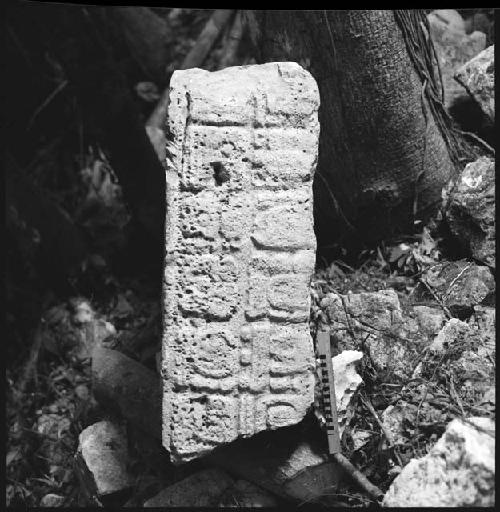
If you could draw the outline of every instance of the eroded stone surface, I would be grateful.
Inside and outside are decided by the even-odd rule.
[[[313,228],[312,205],[312,179],[316,164],[319,126],[317,118],[319,95],[314,79],[296,63],[269,63],[259,66],[234,67],[213,73],[198,69],[175,72],[171,79],[169,126],[173,140],[172,166],[167,169],[167,202],[164,325],[162,376],[164,381],[163,420],[163,442],[175,463],[190,460],[238,437],[299,422],[314,399],[314,354],[309,329],[309,284],[314,265],[316,243]]]
[[[422,343],[419,336],[411,336],[409,329],[409,319],[404,318],[397,293],[391,289],[374,292],[350,293],[344,295],[329,293],[321,300],[321,308],[325,313],[338,350],[361,350],[368,354],[374,366],[380,374],[399,379],[405,379],[412,368],[409,362],[421,349]],[[413,330],[418,329],[415,325]]]
[[[426,456],[420,459],[412,459],[392,484],[384,498],[383,505],[387,507],[432,507],[495,506],[495,424],[490,418],[472,418],[466,421],[455,419],[447,427],[446,432]]]
[[[455,76],[456,80],[466,88],[476,100],[485,114],[494,122],[495,120],[495,75],[494,52],[494,45],[491,45],[472,59],[456,72]]]
[[[416,300],[431,300],[436,296],[450,311],[452,315],[462,319],[470,317],[473,312],[473,307],[479,305],[488,305],[494,301],[495,287],[495,279],[489,268],[464,259],[460,260],[439,263],[428,268],[422,275],[422,279],[427,285],[419,284],[414,295]],[[432,294],[428,289],[432,289]]]
[[[82,431],[79,437],[79,452],[88,469],[93,476],[97,491],[101,495],[109,494],[120,491],[132,485],[132,478],[127,470],[128,458],[128,453],[126,433],[123,427],[110,421],[100,421],[88,427]]]
[[[432,13],[428,16],[431,36],[434,44],[442,75],[445,97],[445,105],[448,109],[456,102],[462,98],[467,97],[467,93],[461,84],[454,79],[454,75],[457,70],[484,49],[486,45],[486,34],[475,30],[472,34],[467,34],[454,23],[447,23],[442,18]]]
[[[450,183],[449,190],[444,193],[449,195],[449,201],[446,213],[446,218],[452,232],[474,258],[492,267],[496,266],[495,242],[496,236],[495,179],[495,161],[487,157],[482,157],[477,160],[468,164],[460,175],[455,183]]]

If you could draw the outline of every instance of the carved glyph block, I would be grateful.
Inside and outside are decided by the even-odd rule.
[[[317,158],[319,127],[317,116],[319,101],[317,85],[309,73],[295,63],[269,63],[263,65],[229,68],[213,73],[198,69],[174,72],[170,87],[169,127],[172,144],[171,164],[167,170],[167,205],[162,376],[164,384],[163,405],[163,442],[174,462],[188,461],[240,436],[249,436],[266,429],[272,429],[300,422],[314,398],[314,352],[309,330],[309,284],[314,267],[316,243],[313,229],[312,182]]]

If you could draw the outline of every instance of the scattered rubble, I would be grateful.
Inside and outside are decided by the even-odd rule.
[[[449,9],[438,9],[431,12],[428,16],[429,22],[433,25],[439,25],[444,27],[448,30],[461,34],[466,33],[466,24],[464,20],[457,10]]]
[[[443,10],[439,10],[438,12],[434,11],[428,15],[431,37],[434,43],[442,74],[445,96],[445,105],[448,109],[458,100],[467,95],[466,89],[454,79],[455,72],[463,65],[482,51],[486,45],[486,36],[483,32],[475,31],[470,34],[466,34],[463,24],[463,19],[460,23],[461,16],[457,13],[447,19],[443,19]]]
[[[335,349],[361,350],[368,354],[378,372],[382,375],[388,374],[393,375],[398,379],[403,379],[410,370],[409,359],[421,350],[421,344],[418,338],[411,338],[411,330],[416,331],[416,325],[412,326],[404,320],[398,296],[394,290],[390,289],[376,292],[350,293],[343,295],[332,293],[326,295],[322,300],[320,305],[328,320],[329,327],[335,340]]]
[[[319,96],[317,85],[311,75],[296,63],[280,62],[253,66],[233,67],[212,73],[199,69],[176,71],[170,81],[169,127],[173,137],[172,151],[175,166],[167,170],[167,222],[164,300],[163,377],[163,442],[175,463],[190,461],[235,438],[298,423],[314,401],[314,352],[308,324],[310,303],[309,284],[314,269],[316,242],[313,229],[312,204],[312,176],[315,172],[319,130],[318,118]]]
[[[455,73],[455,77],[458,82],[463,85],[466,89],[478,103],[483,111],[494,124],[495,118],[495,86],[494,49],[494,45],[491,45],[473,58],[463,66]]]
[[[468,420],[455,419],[448,425],[444,434],[425,457],[411,460],[396,478],[384,497],[383,505],[387,507],[432,507],[495,506],[495,423],[489,418],[472,418]]]
[[[446,316],[442,309],[442,308],[423,305],[413,305],[413,311],[415,315],[418,326],[419,332],[428,336],[434,336],[439,333],[446,321]]]
[[[493,300],[495,289],[495,280],[488,266],[480,266],[472,262],[463,259],[458,261],[438,263],[427,269],[422,275],[421,282],[415,292],[416,300],[438,301],[443,307],[448,309],[451,315],[462,319],[468,318],[473,312],[473,307],[477,305],[489,305]]]
[[[128,455],[127,440],[124,428],[110,421],[101,421],[88,427],[80,433],[78,455],[93,476],[98,495],[105,495],[117,492],[125,489],[132,485],[131,477],[127,469]]]
[[[451,231],[462,245],[467,249],[473,258],[495,268],[495,161],[487,157],[482,157],[477,160],[468,164],[455,182],[450,185],[445,193],[448,197],[447,201],[446,218]]]
[[[470,330],[469,325],[465,322],[463,322],[456,318],[451,318],[440,331],[429,347],[430,351],[441,353],[445,352],[451,345],[461,338],[468,334]]]
[[[474,319],[468,323],[452,317],[443,327],[428,347],[423,359],[414,370],[411,381],[402,388],[399,400],[385,409],[381,416],[383,423],[392,433],[395,444],[407,445],[420,429],[433,429],[438,432],[441,425],[451,420],[458,414],[482,414],[494,418],[495,410],[495,393],[493,392],[495,379],[495,328],[494,323],[485,328],[483,323],[480,328]]]
[[[185,479],[171,485],[144,503],[144,507],[213,507],[217,506],[224,492],[234,485],[233,479],[223,471],[216,469],[208,469],[203,471],[196,473]]]
[[[53,493],[49,493],[42,497],[42,498],[39,505],[41,507],[47,507],[51,508],[60,507],[62,506],[65,500],[65,497]]]

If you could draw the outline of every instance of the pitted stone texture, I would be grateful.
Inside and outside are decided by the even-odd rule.
[[[431,37],[433,41],[438,59],[442,77],[445,96],[444,101],[446,108],[450,108],[456,102],[468,96],[462,85],[454,79],[454,75],[457,70],[482,51],[486,46],[486,34],[476,30],[472,34],[467,34],[455,23],[445,23],[441,16],[430,13],[428,17]]]
[[[468,90],[478,103],[483,111],[490,119],[493,123],[495,120],[495,84],[494,45],[491,45],[476,56],[456,72],[455,76],[456,80],[464,86]]]
[[[449,191],[445,191],[445,195],[449,193],[449,202],[446,214],[448,224],[452,232],[460,242],[474,258],[492,267],[496,266],[495,248],[496,236],[495,175],[495,161],[487,157],[482,157],[477,160],[468,164],[458,178],[456,182],[449,185]]]
[[[383,507],[493,507],[495,503],[495,423],[490,418],[471,418],[466,421],[455,419],[449,423],[444,434],[425,457],[411,460],[392,484],[384,497]]]
[[[316,243],[313,229],[312,182],[317,158],[319,93],[313,78],[296,63],[269,63],[264,65],[228,68],[212,73],[198,69],[175,72],[171,80],[169,119],[172,164],[167,170],[167,203],[164,323],[162,375],[164,384],[163,411],[163,443],[176,463],[191,460],[241,436],[250,436],[260,431],[294,424],[301,420],[314,399],[314,352],[309,330],[309,284],[314,267]]]

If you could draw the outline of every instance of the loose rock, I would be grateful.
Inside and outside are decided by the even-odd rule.
[[[465,88],[477,102],[483,111],[494,124],[495,118],[495,75],[494,52],[494,45],[491,45],[477,55],[458,70],[455,75],[456,80],[465,87]]]
[[[474,162],[468,164],[455,183],[450,186],[448,205],[446,212],[446,218],[451,231],[475,259],[495,268],[495,161],[487,157],[482,157]]]
[[[467,422],[457,418],[448,425],[445,433],[426,456],[420,459],[412,459],[396,478],[384,497],[383,505],[389,507],[449,507],[472,506],[495,506],[495,423],[489,418],[472,418]]]
[[[417,305],[413,307],[417,320],[419,330],[429,336],[434,336],[439,333],[446,321],[446,316],[441,308],[422,305]]]
[[[390,289],[376,292],[352,293],[341,295],[334,293],[327,294],[321,301],[321,309],[326,313],[330,330],[334,335],[337,350],[363,350],[369,355],[381,378],[391,375],[398,379],[406,378],[411,370],[411,366],[409,362],[413,356],[421,350],[422,341],[418,336],[414,337],[410,336],[409,330],[418,331],[416,328],[409,329],[409,324],[404,319],[398,297],[394,290]]]
[[[462,319],[470,317],[473,312],[473,307],[477,305],[486,305],[494,301],[495,281],[490,269],[486,266],[480,266],[466,260],[457,260],[459,261],[439,263],[431,267],[424,272],[422,279],[427,285],[420,284],[415,293],[416,298],[421,298],[425,300],[435,300],[435,295],[447,309],[448,308],[452,315]],[[429,292],[430,287],[433,293]]]
[[[455,71],[482,51],[486,45],[486,36],[483,32],[476,31],[469,35],[465,33],[461,27],[461,23],[454,22],[450,23],[445,22],[432,12],[428,17],[430,27],[431,37],[434,43],[441,70],[444,85],[445,97],[445,104],[446,108],[450,108],[460,98],[467,97],[467,93],[463,87],[454,78]]]
[[[428,16],[429,22],[433,24],[433,25],[440,24],[444,25],[448,30],[456,32],[460,34],[465,34],[466,30],[466,25],[464,20],[460,14],[456,10],[450,9],[438,9],[431,12]]]
[[[50,493],[42,497],[42,498],[39,505],[41,507],[61,507],[65,500],[66,499],[62,496],[56,494]]]
[[[124,428],[109,421],[101,421],[88,427],[82,431],[79,437],[79,453],[93,476],[97,490],[100,495],[105,495],[123,490],[132,485],[132,480],[127,470],[128,454],[127,441]]]
[[[361,383],[363,382],[361,376],[356,372],[355,363],[363,358],[363,353],[358,351],[345,351],[340,354],[332,358],[332,362],[334,377],[334,384],[337,403],[337,408],[339,427],[339,435],[341,436],[353,412],[349,413],[349,405],[354,394]]]

